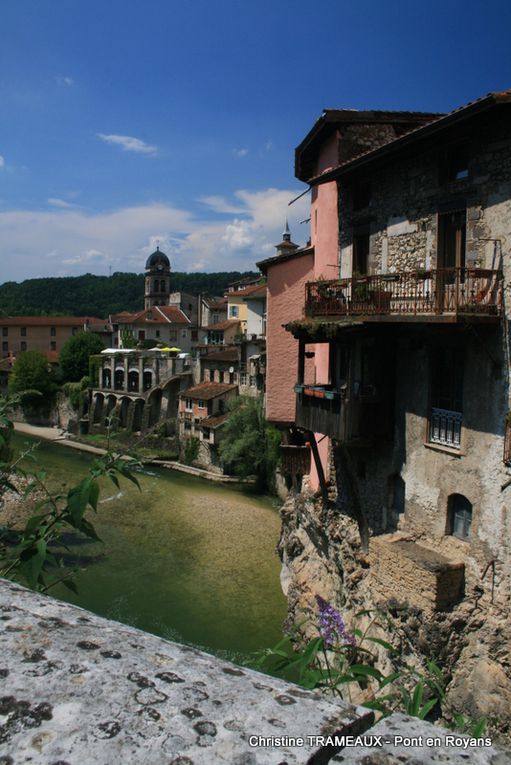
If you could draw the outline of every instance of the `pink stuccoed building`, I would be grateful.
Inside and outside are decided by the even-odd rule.
[[[340,276],[351,276],[354,269],[352,257],[342,259],[339,244],[339,202],[337,180],[312,185],[311,193],[310,242],[302,249],[292,242],[287,224],[282,241],[277,247],[277,255],[257,264],[268,281],[267,306],[267,352],[266,409],[268,419],[283,429],[285,446],[311,444],[314,457],[310,470],[312,488],[319,489],[321,472],[328,479],[329,438],[320,433],[299,433],[293,426],[295,422],[295,383],[302,377],[302,382],[314,385],[329,385],[331,372],[328,343],[308,344],[302,371],[299,367],[298,341],[283,326],[304,317],[307,282],[335,279]],[[434,119],[437,115],[426,113],[338,110],[325,110],[295,151],[295,176],[306,184],[357,156],[370,151]],[[363,197],[364,189],[361,183],[359,194]]]

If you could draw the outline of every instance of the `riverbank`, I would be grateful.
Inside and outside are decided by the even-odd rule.
[[[103,455],[107,450],[102,447],[95,446],[71,439],[63,428],[36,426],[21,422],[13,422],[15,431],[36,438],[51,441],[57,444],[92,454]],[[255,485],[255,479],[244,479],[234,476],[219,474],[199,468],[182,464],[176,461],[156,458],[144,458],[140,460],[144,465],[151,465],[184,473],[219,483],[232,484]]]

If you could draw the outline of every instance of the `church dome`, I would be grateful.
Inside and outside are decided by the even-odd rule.
[[[169,259],[165,253],[159,250],[159,245],[157,248],[148,258],[145,266],[146,270],[159,267],[170,268],[170,263]]]

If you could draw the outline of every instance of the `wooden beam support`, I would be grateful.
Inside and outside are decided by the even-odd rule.
[[[328,492],[325,475],[322,464],[315,435],[312,431],[309,431],[307,435],[311,446],[311,449],[319,479],[323,503],[325,510],[328,506]]]

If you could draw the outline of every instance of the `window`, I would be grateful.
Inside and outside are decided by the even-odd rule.
[[[466,497],[460,494],[452,494],[448,500],[448,534],[452,535],[465,540],[469,539],[472,519],[472,505]]]
[[[443,154],[440,160],[440,171],[439,173],[440,183],[447,183],[469,179],[469,148],[467,144],[461,144],[456,146],[448,148]]]
[[[240,383],[243,387],[244,386],[247,384],[247,374],[243,372],[241,373],[240,374]]]
[[[2,351],[4,352],[8,352],[8,341],[4,341],[2,344]]]
[[[466,209],[444,213],[440,213],[438,217],[438,265],[439,269],[449,269],[451,273],[446,274],[444,278],[446,284],[453,283],[455,275],[454,269],[464,269],[465,265],[466,233]]]
[[[3,327],[2,330],[2,335],[3,337],[7,337],[8,335],[8,329],[7,327]]]
[[[27,349],[27,343],[23,341],[22,341],[20,345],[20,350],[22,351],[26,351]]]
[[[50,329],[50,333],[51,337],[55,337],[56,335],[56,329],[55,327],[51,327]]]
[[[239,316],[239,306],[235,305],[231,305],[233,306],[229,306],[229,318],[238,318]]]
[[[204,409],[204,401],[202,400],[198,400],[198,407],[202,409],[203,407]]]
[[[50,350],[52,351],[56,351],[56,343],[55,341],[51,341],[50,344]]]
[[[22,337],[26,337],[27,332],[26,331],[26,327],[21,327],[20,332],[20,333]]]
[[[368,266],[370,242],[369,231],[365,229],[356,231],[353,238],[353,275],[366,275],[368,272]]]
[[[429,441],[458,449],[461,447],[461,434],[463,403],[463,384],[464,362],[463,350],[457,348],[446,347],[436,349],[432,359],[431,378],[431,413],[430,420]]]
[[[78,329],[77,327],[73,327],[72,330],[72,335],[76,335],[78,333]]]
[[[188,398],[186,398],[185,401],[185,410],[188,411],[192,411],[193,409],[193,403],[192,399]]]
[[[198,341],[198,330],[192,330],[191,333],[191,340],[194,341]]]
[[[143,330],[139,330],[138,333],[138,341],[145,340],[145,331]]]

